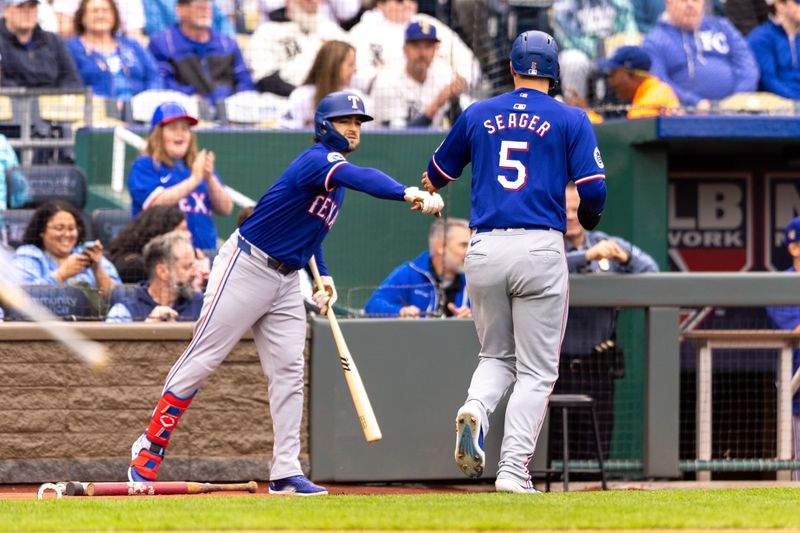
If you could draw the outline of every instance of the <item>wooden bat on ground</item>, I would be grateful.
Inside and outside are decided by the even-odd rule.
[[[8,274],[13,267],[6,253],[1,253],[0,259],[0,299],[7,305],[27,316],[36,323],[55,340],[61,342],[81,360],[95,370],[100,370],[108,364],[108,357],[104,347],[98,343],[91,341],[70,327],[32,299],[20,288],[16,284],[12,274]]]
[[[336,345],[339,352],[340,361],[350,393],[354,403],[359,420],[367,442],[376,442],[382,440],[382,434],[362,380],[340,328],[331,304],[326,311]],[[316,286],[320,291],[324,289],[315,258],[312,256],[309,262],[309,266],[312,272]]]
[[[126,482],[88,483],[85,487],[85,496],[128,496],[151,495],[181,495],[196,494],[225,491],[246,491],[252,493],[257,492],[257,484],[254,480],[247,483],[216,484],[192,482],[154,482]]]

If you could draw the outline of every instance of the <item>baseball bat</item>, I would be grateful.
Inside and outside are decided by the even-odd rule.
[[[184,495],[226,491],[246,491],[252,493],[257,492],[257,484],[254,480],[247,483],[217,484],[193,482],[120,482],[98,483],[88,483],[85,492],[87,496],[127,496],[150,495]]]
[[[328,306],[327,315],[339,354],[340,363],[366,440],[370,443],[380,441],[382,437],[381,431],[356,365],[349,350],[334,313],[332,306]],[[313,255],[308,263],[318,290],[325,290],[322,281],[315,258]]]
[[[102,370],[108,363],[108,357],[104,347],[100,344],[88,339],[61,321],[45,308],[34,301],[21,289],[4,277],[0,277],[0,299],[7,305],[24,314],[36,323],[55,340],[62,343],[82,361],[87,364],[95,370]]]
[[[791,393],[793,397],[797,392],[800,387],[800,368],[798,368],[795,372],[792,378],[791,383]]]

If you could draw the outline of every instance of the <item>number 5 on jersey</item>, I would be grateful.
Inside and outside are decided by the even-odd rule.
[[[527,169],[521,161],[509,158],[513,152],[529,152],[529,142],[525,141],[513,141],[503,140],[501,143],[498,167],[502,169],[515,170],[517,175],[512,179],[504,175],[498,175],[497,179],[504,189],[514,191],[520,190],[526,183],[528,175]]]

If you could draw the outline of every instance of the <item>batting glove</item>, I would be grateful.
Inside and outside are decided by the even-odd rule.
[[[438,215],[445,205],[441,196],[437,193],[430,194],[426,191],[422,191],[417,187],[410,187],[405,189],[405,200],[415,204],[418,210],[425,214]]]
[[[331,276],[321,276],[321,279],[324,289],[316,291],[312,296],[312,298],[315,303],[320,309],[320,314],[326,314],[328,307],[333,305],[337,300],[338,296],[333,280]]]

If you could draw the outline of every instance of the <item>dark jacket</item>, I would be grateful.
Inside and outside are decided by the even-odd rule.
[[[106,321],[126,321],[125,310],[128,312],[132,321],[144,321],[158,304],[153,299],[148,292],[146,283],[142,283],[134,292],[131,296],[125,299],[120,303],[115,305],[109,312],[109,317]],[[171,307],[178,312],[178,316],[177,321],[195,321],[199,316],[203,302],[203,294],[199,292],[195,292],[190,300],[180,297],[175,301]]]
[[[0,20],[0,85],[7,87],[50,88],[79,88],[83,85],[71,56],[59,36],[43,30],[37,25],[34,30],[30,48],[20,43],[16,36],[7,29],[4,20]]]
[[[237,43],[232,37],[221,34],[212,28],[210,40],[204,44],[190,40],[180,30],[180,25],[176,24],[153,36],[149,44],[149,49],[157,61],[166,88],[179,91],[189,95],[200,94],[215,103],[237,92],[255,89],[254,85]]]

